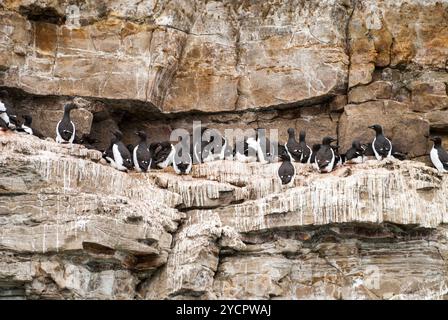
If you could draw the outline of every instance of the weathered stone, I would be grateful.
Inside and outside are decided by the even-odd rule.
[[[90,4],[79,7],[80,22],[73,23],[67,4],[53,3],[10,3],[0,12],[3,28],[14,31],[15,36],[6,35],[7,39],[0,49],[0,65],[7,70],[1,77],[1,84],[23,89],[30,93],[45,95],[73,95],[114,99],[133,99],[151,103],[164,112],[241,110],[283,105],[321,99],[341,90],[346,82],[348,58],[344,50],[344,32],[349,13],[344,0],[332,0],[327,3],[304,3],[305,9],[291,2],[242,5],[233,2],[201,1],[192,6],[191,1],[172,1],[165,7],[152,4],[147,7],[134,3],[134,8],[127,12],[118,1],[108,2],[101,11]],[[43,10],[54,12],[57,21],[66,15],[66,25],[55,24],[55,19],[28,22],[21,14],[38,15]],[[136,14],[153,23],[139,21]],[[314,11],[319,12],[320,18],[314,21]]]
[[[366,0],[368,1],[357,1],[349,25],[351,61],[349,75],[349,87],[370,83],[375,67],[396,66],[414,64],[424,68],[446,68],[446,58],[448,45],[447,18],[446,13],[447,3],[443,2],[414,0],[410,1]]]
[[[367,102],[356,105],[347,105],[340,119],[338,135],[338,141],[343,151],[349,149],[353,139],[358,139],[363,143],[372,143],[374,136],[374,131],[367,127],[374,124],[379,124],[383,126],[384,133],[400,151],[408,153],[411,158],[427,154],[429,145],[428,141],[429,131],[429,123],[421,115],[408,111],[408,105],[390,100]]]
[[[349,103],[360,103],[369,101],[373,100],[384,99],[390,99],[392,96],[392,83],[384,81],[377,81],[365,86],[358,86],[353,88],[349,91],[348,100]]]
[[[367,126],[379,122],[394,145],[413,159],[430,165],[428,135],[442,135],[445,147],[448,142],[447,97],[448,18],[446,1],[426,0],[393,0],[262,1],[122,0],[102,1],[4,0],[0,6],[0,98],[16,115],[33,115],[33,125],[51,139],[46,140],[0,131],[0,298],[67,299],[447,299],[447,178],[421,162],[389,160],[340,167],[330,174],[317,174],[310,165],[294,164],[297,174],[292,187],[282,187],[276,176],[279,164],[247,164],[225,161],[195,165],[188,176],[175,176],[172,167],[144,174],[119,172],[105,165],[100,152],[77,145],[58,145],[51,141],[64,104],[73,100],[83,109],[72,112],[79,134],[89,133],[99,151],[108,146],[111,132],[119,128],[124,134],[123,143],[137,144],[136,129],[148,132],[150,142],[168,140],[173,129],[183,128],[191,132],[193,120],[220,130],[258,128],[277,129],[279,142],[285,142],[287,129],[306,130],[308,144],[319,143],[324,135],[337,136],[343,153],[355,138],[370,143],[374,134]]]
[[[1,193],[0,214],[0,296],[11,298],[94,299],[177,298],[192,299],[235,298],[338,299],[443,298],[447,291],[445,258],[448,254],[445,225],[447,220],[446,179],[435,170],[417,162],[392,160],[370,161],[360,165],[339,169],[328,175],[316,174],[309,165],[295,164],[298,174],[293,188],[282,188],[275,175],[279,164],[245,164],[225,161],[195,165],[191,176],[179,177],[168,170],[143,174],[123,173],[98,163],[99,152],[87,150],[81,146],[66,146],[16,134],[1,135],[0,148],[0,187]],[[183,208],[184,214],[174,208]]]
[[[415,82],[410,85],[412,97],[412,109],[419,112],[425,112],[435,110],[442,110],[448,108],[448,104],[447,85],[443,82],[425,83]]]

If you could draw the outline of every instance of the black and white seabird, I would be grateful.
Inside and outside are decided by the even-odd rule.
[[[73,103],[69,103],[64,106],[64,112],[63,117],[58,123],[56,127],[56,143],[73,143],[76,133],[76,129],[74,124],[70,118],[70,114],[71,110],[79,108]]]
[[[334,167],[335,163],[335,154],[332,147],[330,146],[331,142],[335,141],[335,139],[331,137],[325,137],[323,140],[318,152],[316,153],[315,160],[316,165],[317,163],[318,170],[322,173],[327,173],[332,171]]]
[[[190,137],[191,151],[193,163],[198,164],[203,162],[203,149],[208,145],[208,141],[203,141],[203,137],[204,133],[209,128],[199,126],[193,129],[193,133]]]
[[[140,172],[147,172],[148,170],[151,166],[152,158],[151,160],[151,155],[147,141],[147,134],[143,131],[139,131],[135,133],[140,139],[139,143],[137,145],[133,150],[133,160],[135,169]]]
[[[354,140],[350,149],[347,150],[345,154],[345,159],[347,164],[356,164],[363,163],[364,159],[364,156],[365,146],[362,145],[359,140]]]
[[[430,140],[434,142],[433,148],[431,149],[430,154],[430,158],[434,166],[439,172],[444,172],[442,173],[448,172],[448,154],[442,146],[442,141],[440,137],[437,136],[430,139]]]
[[[44,137],[38,130],[32,127],[32,116],[28,115],[23,115],[22,117],[24,120],[24,122],[20,125],[17,127],[16,131],[25,133],[39,137],[41,139],[45,138]]]
[[[345,159],[345,155],[339,153],[339,150],[340,146],[338,145],[330,145],[333,150],[335,157],[335,161],[333,166],[333,170],[334,169],[341,166],[345,163],[346,157]]]
[[[294,165],[291,162],[291,157],[285,146],[281,145],[278,148],[278,155],[282,162],[282,163],[279,168],[277,173],[280,181],[282,185],[286,185],[288,186],[293,185],[296,172]]]
[[[301,155],[301,163],[310,163],[311,154],[312,152],[311,148],[307,145],[305,140],[306,136],[306,132],[303,130],[301,130],[299,134],[299,152]]]
[[[131,170],[133,167],[132,157],[130,152],[121,140],[124,135],[118,130],[114,132],[115,139],[113,139],[112,148],[112,152],[114,163],[115,168],[121,171]]]
[[[116,138],[114,134],[113,137],[111,139],[109,146],[104,150],[102,154],[102,158],[104,158],[108,164],[115,168],[116,167],[112,149],[114,142],[115,144]]]
[[[152,155],[153,164],[152,167],[161,168],[165,168],[169,166],[173,163],[173,159],[175,151],[175,149],[173,145],[168,141],[163,141],[165,142],[160,142],[152,143],[150,146],[150,151]]]
[[[246,138],[242,141],[236,141],[234,153],[234,159],[240,162],[256,162],[257,160],[258,144],[255,137],[251,137]]]
[[[218,160],[225,160],[225,154],[227,146],[227,141],[216,129],[212,129],[205,133],[205,138],[206,143],[202,145],[202,153],[203,151],[202,158],[203,162],[208,162]]]
[[[395,145],[392,145],[392,151],[391,156],[395,158],[402,161],[407,159],[408,154],[405,152],[403,152],[397,148],[396,147]]]
[[[381,160],[384,158],[389,157],[391,156],[392,148],[392,144],[389,139],[386,138],[383,134],[383,129],[380,125],[376,124],[368,127],[376,131],[376,136],[372,143],[372,148],[374,153],[377,160]]]
[[[295,135],[295,131],[292,127],[287,130],[288,136],[288,140],[286,144],[285,145],[286,151],[290,154],[291,160],[291,161],[300,162],[302,158],[301,150],[300,145],[296,140]]]
[[[3,128],[3,130],[11,129],[12,130],[16,129],[17,121],[17,120],[16,116],[10,114],[7,109],[5,105],[1,100],[0,102],[0,128]]]
[[[234,160],[235,156],[235,153],[234,146],[232,146],[229,142],[227,138],[223,138],[227,141],[225,142],[224,155],[224,159],[226,160],[230,160],[230,161]]]
[[[258,128],[257,131],[256,141],[257,147],[257,157],[259,162],[263,164],[269,163],[274,161],[275,160],[275,156],[278,152],[277,147],[278,149],[278,143],[274,142],[273,144],[266,136],[266,130],[262,128]]]
[[[32,117],[28,115],[25,115],[21,117],[25,120],[24,121],[21,125],[19,125],[16,130],[18,132],[22,132],[26,133],[30,135],[33,135],[34,132],[32,128],[31,127],[32,121]]]
[[[318,167],[316,161],[315,163],[315,158],[317,153],[319,150],[321,146],[321,144],[313,144],[312,148],[312,152],[310,158],[310,162],[315,169],[318,170]]]
[[[192,168],[192,159],[189,148],[184,148],[183,144],[180,142],[174,146],[175,152],[173,158],[173,167],[176,174],[181,174],[179,175],[191,173],[190,172]]]
[[[95,146],[95,144],[99,142],[98,139],[97,139],[93,137],[89,134],[83,133],[85,134],[82,134],[81,138],[75,138],[75,143],[81,144],[82,145],[88,149],[92,149],[97,150],[97,149]]]

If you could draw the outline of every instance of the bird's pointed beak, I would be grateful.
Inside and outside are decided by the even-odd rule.
[[[368,126],[368,128],[373,129],[375,128],[372,126]]]
[[[436,140],[433,138],[428,139],[434,142]]]

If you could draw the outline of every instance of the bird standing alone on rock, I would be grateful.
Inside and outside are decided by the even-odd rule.
[[[70,120],[70,114],[71,110],[79,108],[73,103],[69,103],[64,106],[64,112],[63,117],[58,123],[56,129],[56,143],[73,143],[75,138],[76,130],[74,123]]]
[[[386,138],[383,134],[383,129],[381,125],[376,124],[368,127],[368,128],[375,130],[376,136],[373,141],[372,144],[372,148],[374,153],[377,160],[382,160],[383,158],[390,157],[392,152],[392,144],[389,139]]]
[[[437,170],[444,173],[448,171],[448,154],[444,149],[442,146],[442,142],[441,138],[437,136],[430,139],[430,140],[434,142],[433,148],[431,149],[430,154],[430,158],[433,164]]]

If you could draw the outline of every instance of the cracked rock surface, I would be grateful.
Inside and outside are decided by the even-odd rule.
[[[298,176],[293,187],[284,190],[274,174],[279,164],[244,164],[227,161],[195,165],[191,176],[179,177],[169,169],[141,174],[120,172],[101,163],[99,153],[77,145],[65,146],[18,134],[0,136],[0,296],[9,298],[168,299],[244,298],[331,299],[445,298],[447,290],[447,193],[448,180],[435,170],[415,161],[373,160],[360,165],[340,168],[330,174],[316,174],[309,165],[296,164]]]
[[[366,144],[373,140],[373,131],[366,128],[376,122],[384,127],[387,138],[412,161],[368,161],[361,165],[343,167],[330,174],[318,175],[309,166],[296,164],[295,186],[284,190],[275,177],[279,164],[246,164],[224,161],[194,166],[191,175],[179,178],[169,169],[142,174],[122,173],[100,163],[101,153],[78,146],[60,146],[50,141],[10,134],[0,136],[0,297],[17,298],[114,299],[243,298],[277,299],[447,299],[447,178],[428,166],[431,147],[428,136],[439,135],[448,142],[448,0],[287,0],[265,1],[235,0],[212,1],[204,0],[4,0],[0,2],[0,99],[12,113],[33,115],[33,127],[52,139],[64,104],[74,100],[80,107],[72,113],[78,135],[89,134],[97,150],[107,148],[112,130],[121,129],[125,144],[137,144],[135,130],[147,131],[150,142],[168,140],[173,129],[182,128],[191,132],[193,120],[219,130],[257,128],[277,129],[279,142],[287,140],[287,129],[306,130],[308,144],[320,143],[323,136],[333,136],[344,153],[355,138]]]

